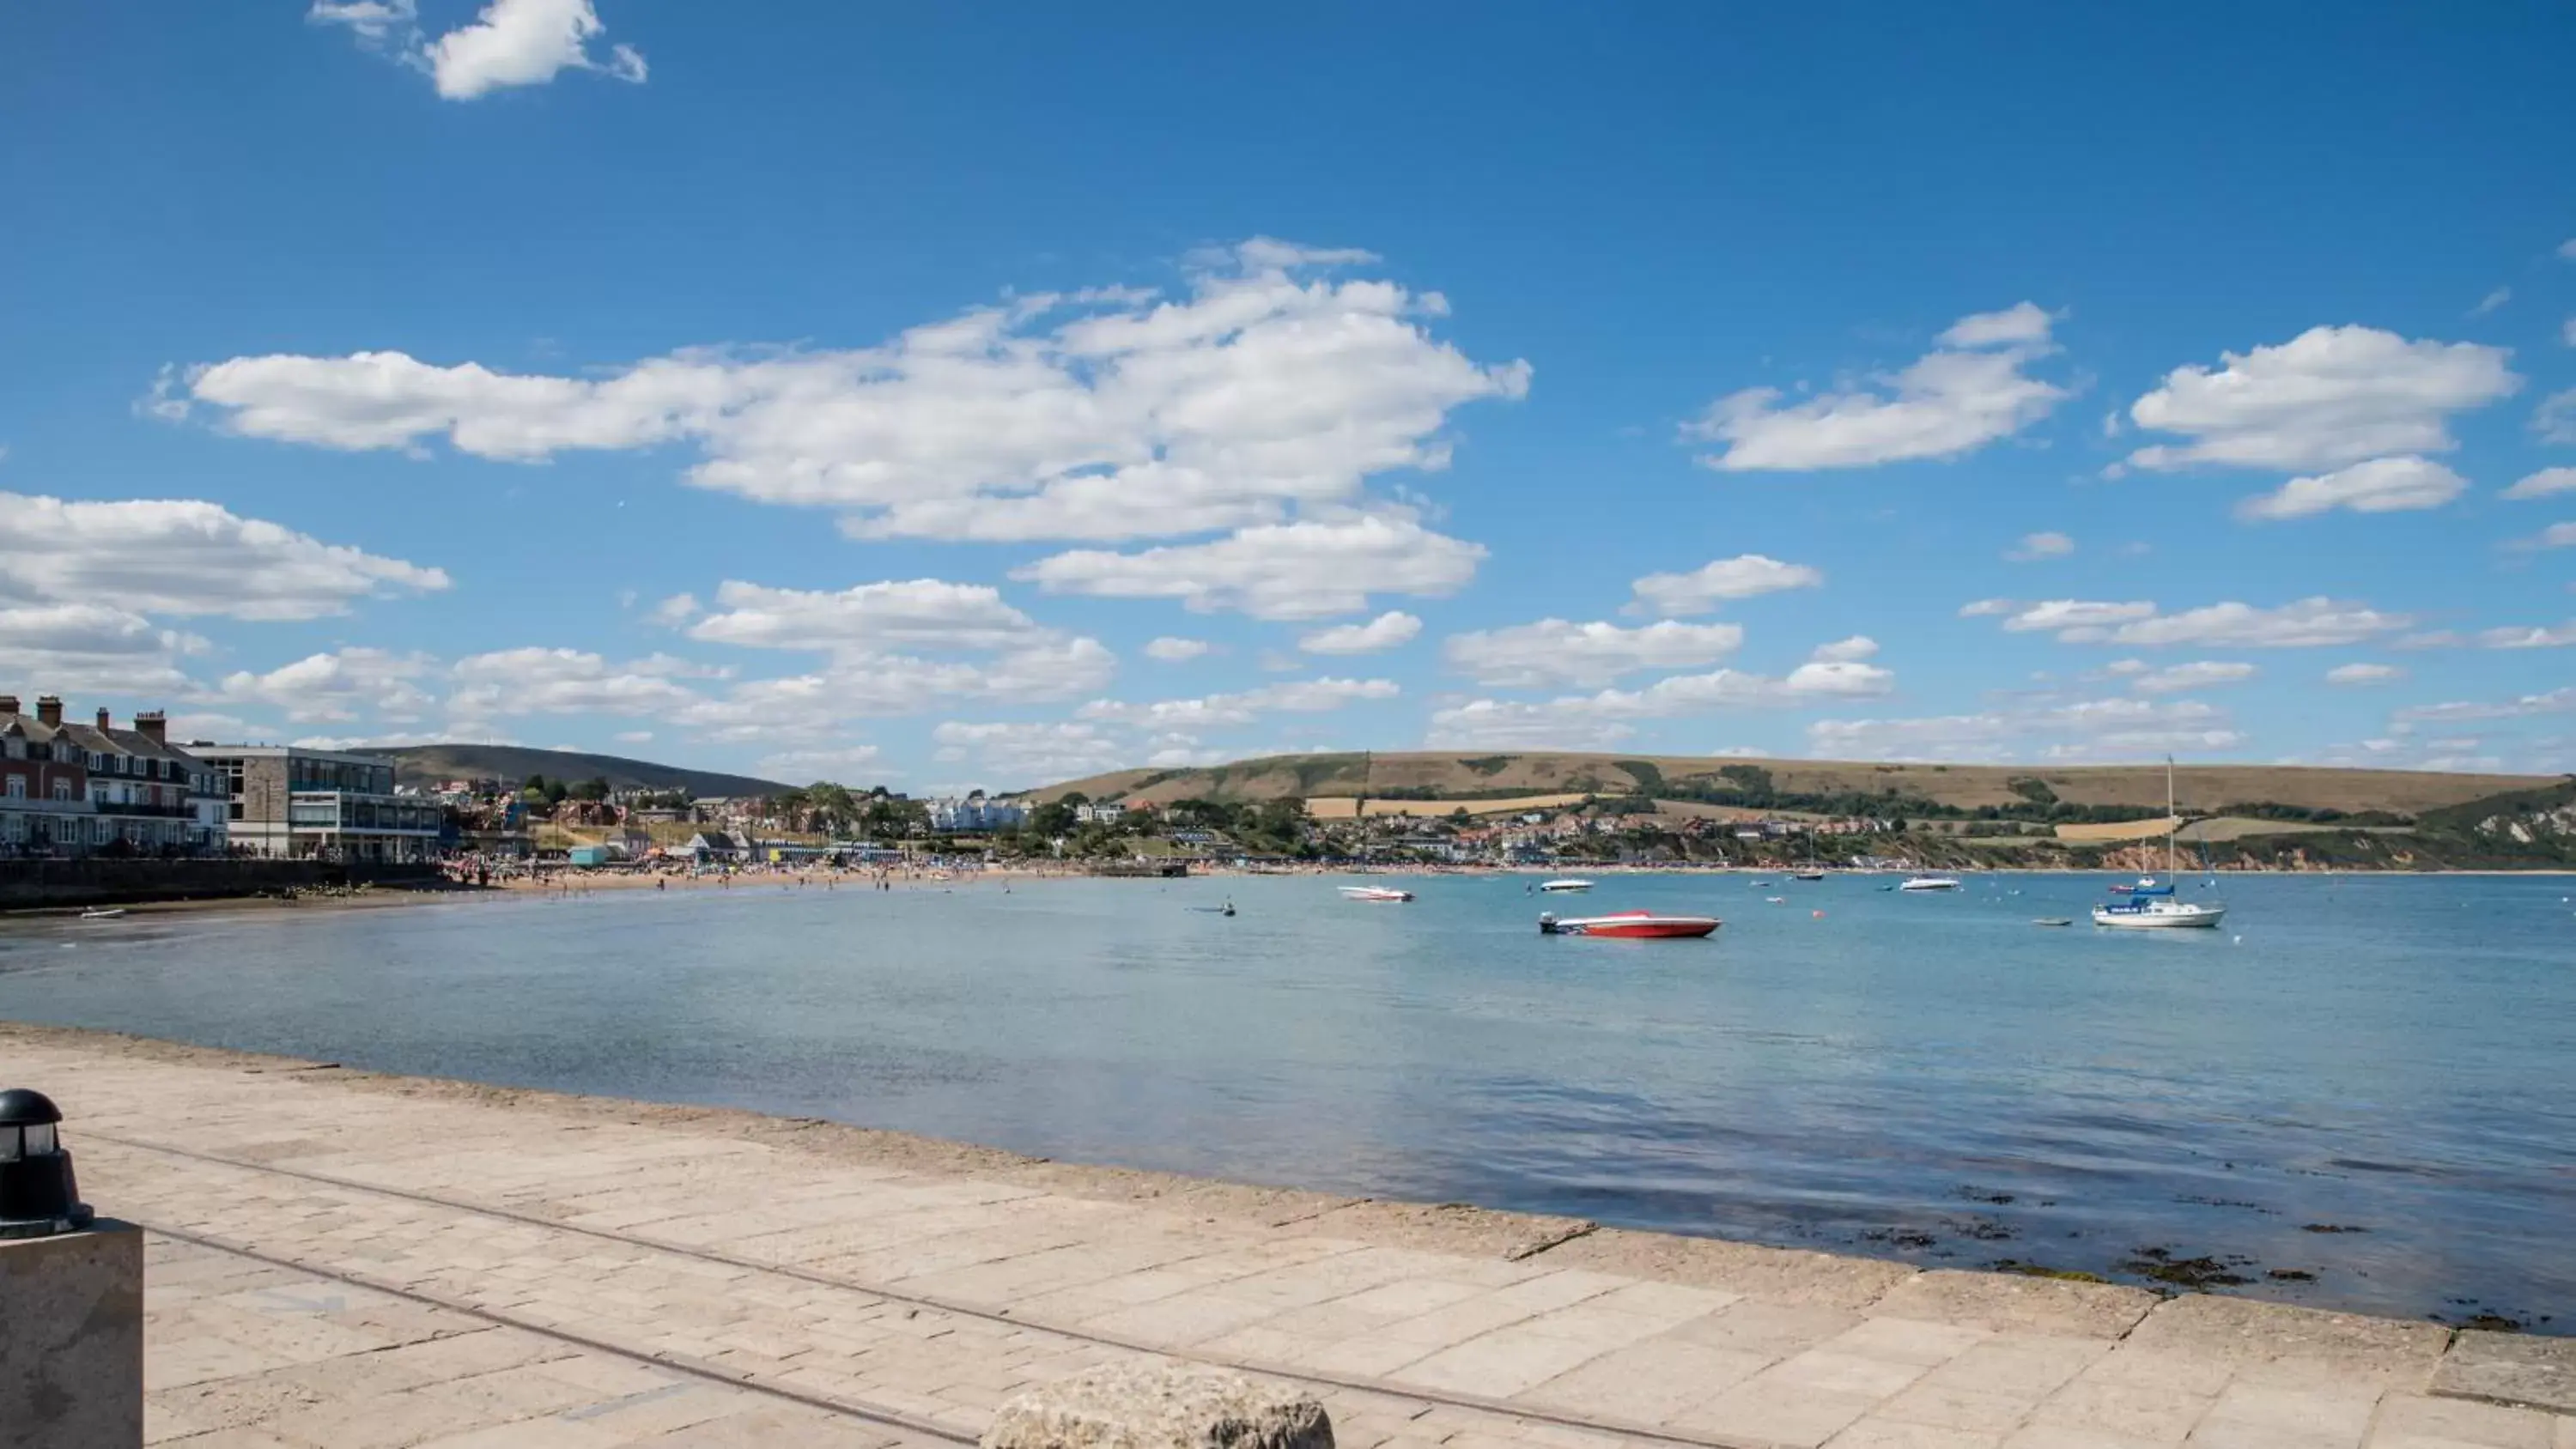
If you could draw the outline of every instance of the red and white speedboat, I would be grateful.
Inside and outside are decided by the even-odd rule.
[[[1722,924],[1717,917],[1661,915],[1649,911],[1639,910],[1599,917],[1560,919],[1551,914],[1542,914],[1538,920],[1542,934],[1586,935],[1628,939],[1699,938],[1710,936]]]
[[[1416,899],[1413,892],[1397,889],[1361,886],[1343,886],[1338,889],[1346,898],[1356,901],[1376,903],[1408,903]]]

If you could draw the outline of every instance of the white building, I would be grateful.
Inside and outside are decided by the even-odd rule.
[[[1017,828],[1026,822],[1026,807],[1015,801],[988,798],[980,789],[960,798],[947,798],[928,802],[927,811],[931,828],[940,832],[993,831]]]

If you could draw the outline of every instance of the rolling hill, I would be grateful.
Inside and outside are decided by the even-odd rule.
[[[685,789],[697,797],[769,796],[789,788],[779,782],[725,773],[684,768],[614,756],[497,745],[450,743],[367,750],[396,760],[398,784],[423,785],[453,779],[494,777],[514,783],[538,774],[574,782],[604,777],[615,788],[664,790]]]
[[[2138,809],[2164,805],[2165,777],[2163,764],[2055,767],[1916,764],[1531,752],[1488,754],[1411,752],[1275,756],[1195,769],[1120,771],[1029,791],[1029,799],[1046,802],[1076,790],[1095,800],[1163,803],[1192,797],[1245,803],[1292,796],[1476,800],[1565,793],[1685,795],[1738,793],[1756,779],[1781,797],[1880,797],[1898,812],[1910,800],[1965,811],[2043,802]],[[2243,764],[2182,765],[2178,792],[2186,812],[2206,814],[2236,805],[2263,804],[2292,810],[2412,817],[2508,793],[2555,786],[2555,777],[2364,770]]]

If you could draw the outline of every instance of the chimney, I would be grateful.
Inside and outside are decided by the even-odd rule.
[[[108,732],[111,728],[111,717],[110,712],[107,708],[101,707],[96,711],[96,729],[102,733]]]
[[[166,734],[166,716],[164,711],[138,712],[133,719],[134,730],[156,744],[164,743]]]
[[[20,699],[14,695],[0,695],[0,715],[15,715],[19,713]]]
[[[37,702],[37,712],[40,723],[50,728],[59,727],[62,723],[63,707],[59,696],[40,696]]]

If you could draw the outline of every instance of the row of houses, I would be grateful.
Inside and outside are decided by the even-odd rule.
[[[16,695],[0,695],[0,855],[60,857],[225,855],[393,863],[435,860],[443,828],[443,810],[433,797],[397,790],[392,762],[369,756],[295,747],[171,742],[163,712],[142,712],[120,728],[103,708],[89,724],[68,721],[59,696],[40,696],[31,715]]]
[[[166,717],[158,712],[140,715],[120,729],[103,708],[89,724],[67,721],[60,697],[40,697],[33,715],[22,713],[16,695],[0,695],[0,854],[85,855],[104,851],[119,854],[170,855],[222,848],[226,831],[214,771],[166,740]]]
[[[926,806],[930,828],[944,833],[1001,831],[1020,828],[1027,821],[1027,806],[1017,801],[989,797],[978,789],[963,797],[932,800]]]

